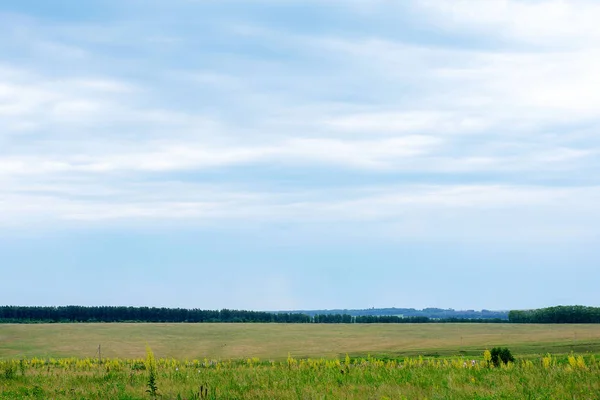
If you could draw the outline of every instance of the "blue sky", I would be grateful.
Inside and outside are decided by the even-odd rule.
[[[450,307],[458,309],[510,309],[566,304],[599,305],[596,283],[600,281],[600,75],[600,4],[593,1],[358,1],[228,1],[185,0],[13,1],[0,2],[0,291],[2,303],[30,305],[139,305],[204,308],[285,309],[395,307]]]

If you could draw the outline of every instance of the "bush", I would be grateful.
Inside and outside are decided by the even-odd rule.
[[[507,364],[510,362],[514,362],[515,360],[509,349],[505,347],[505,348],[496,347],[491,350],[491,361],[495,367],[499,367],[500,363]]]

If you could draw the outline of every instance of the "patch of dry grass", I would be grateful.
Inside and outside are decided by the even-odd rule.
[[[345,354],[358,355],[374,354],[391,356],[429,354],[451,355],[456,354],[480,354],[486,348],[505,345],[518,354],[564,353],[573,350],[577,352],[598,352],[600,348],[600,325],[455,324],[215,324],[107,324],[36,324],[26,325],[10,324],[0,325],[0,359],[27,357],[92,357],[100,343],[106,357],[136,358],[144,356],[146,345],[150,346],[159,357],[234,359],[253,357],[278,360],[285,359],[289,353],[298,357],[337,357]]]

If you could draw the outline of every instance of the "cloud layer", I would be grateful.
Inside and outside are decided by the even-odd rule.
[[[460,2],[419,1],[397,5],[381,2],[318,5],[312,3],[258,4],[227,13],[226,7],[179,0],[169,8],[144,9],[137,4],[105,3],[100,22],[77,16],[37,13],[24,9],[9,9],[0,15],[0,224],[82,224],[178,221],[201,225],[217,220],[229,223],[252,221],[298,223],[308,220],[389,223],[381,234],[420,222],[419,235],[439,235],[434,222],[451,213],[471,227],[471,236],[496,235],[492,227],[476,223],[488,219],[491,226],[518,216],[529,220],[532,230],[553,236],[563,228],[576,235],[594,235],[599,215],[598,135],[600,103],[598,6],[593,2],[524,2],[516,1]],[[462,228],[451,223],[442,232],[450,237]],[[302,12],[319,16],[310,28]],[[500,232],[509,237],[516,224]]]

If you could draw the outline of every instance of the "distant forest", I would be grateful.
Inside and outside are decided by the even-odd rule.
[[[573,306],[558,306],[531,310],[515,310],[508,312],[509,322],[516,323],[600,323],[600,307]]]
[[[433,309],[431,313],[400,313],[397,311],[410,309],[382,309],[376,314],[375,309],[367,310],[344,310],[344,312],[323,310],[316,312],[277,312],[234,310],[227,309],[217,310],[170,308],[102,306],[92,307],[78,306],[43,307],[26,306],[1,306],[0,311],[0,323],[83,322],[188,322],[192,323],[211,322],[244,322],[267,323],[417,323],[440,322],[506,322],[506,313],[472,314],[468,312],[450,312],[446,310]]]
[[[482,323],[499,322],[522,323],[600,323],[600,308],[577,306],[560,306],[534,310],[492,311],[464,311],[446,310],[434,308],[421,310],[392,308],[386,309],[351,310],[328,310],[277,312],[234,310],[225,309],[219,310],[209,310],[174,308],[99,306],[94,307],[76,306],[42,307],[30,306],[0,306],[0,323],[120,322],[159,322],[192,323],[215,322],[254,323],[443,323],[447,322]]]
[[[479,311],[473,310],[462,310],[431,308],[425,308],[421,310],[412,308],[371,308],[369,309],[345,309],[323,310],[303,310],[291,311],[295,313],[301,313],[313,316],[321,314],[338,314],[356,316],[396,316],[405,318],[408,317],[426,317],[430,319],[501,319],[508,320],[508,311],[497,311],[483,310]]]

